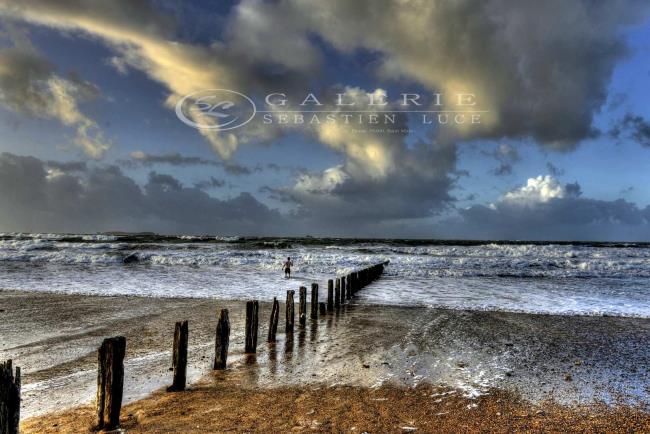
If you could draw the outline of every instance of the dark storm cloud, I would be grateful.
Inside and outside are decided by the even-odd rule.
[[[154,231],[168,233],[261,234],[270,234],[285,231],[290,227],[278,212],[269,208],[247,193],[228,199],[222,200],[212,197],[197,187],[186,187],[175,178],[169,175],[152,172],[142,189],[133,179],[125,176],[117,166],[91,167],[83,174],[58,173],[53,175],[46,170],[51,164],[32,157],[23,157],[4,153],[0,155],[0,196],[4,202],[0,210],[0,225],[4,231],[94,232],[115,230],[134,231]]]
[[[454,182],[449,169],[455,165],[456,157],[456,146],[421,142],[412,145],[409,150],[401,152],[396,162],[398,169],[379,179],[354,173],[354,167],[339,167],[317,174],[304,173],[292,189],[273,190],[283,200],[290,200],[299,205],[294,217],[310,223],[306,226],[330,231],[343,229],[352,233],[361,229],[369,233],[373,225],[392,220],[427,217],[436,214],[455,200],[448,194]],[[402,145],[395,145],[399,151]]]
[[[232,8],[216,41],[209,45],[179,41],[179,24],[154,2],[68,0],[62,1],[26,0],[18,4],[1,0],[0,6],[9,16],[65,30],[80,30],[101,38],[118,51],[124,64],[142,71],[168,87],[173,94],[167,102],[170,108],[177,98],[200,89],[215,88],[236,88],[245,92],[299,89],[303,91],[329,57],[323,47],[345,55],[361,49],[377,54],[372,70],[381,78],[421,83],[430,91],[475,93],[481,109],[489,110],[481,127],[458,132],[461,136],[478,138],[531,137],[547,147],[564,150],[572,149],[579,141],[599,135],[592,125],[593,114],[603,106],[614,67],[626,53],[623,30],[646,19],[650,5],[644,0],[616,0],[597,2],[588,0],[508,1],[504,0],[420,2],[357,0],[333,0],[325,2],[243,0]],[[221,156],[230,157],[240,143],[278,133],[272,127],[257,131],[253,129],[235,135],[201,132]]]
[[[336,0],[315,3],[292,0],[269,4],[253,0],[243,0],[234,15],[234,41],[255,41],[249,35],[263,35],[269,46],[290,44],[300,47],[300,53],[319,53],[319,46],[312,41],[312,35],[317,34],[340,51],[350,53],[360,48],[380,54],[377,73],[383,78],[416,80],[432,91],[476,93],[480,108],[491,111],[485,117],[484,127],[464,132],[467,136],[484,138],[531,137],[549,148],[563,150],[573,149],[579,141],[599,135],[592,125],[593,114],[606,102],[607,90],[615,65],[627,53],[622,30],[646,19],[650,4],[641,0],[616,0],[604,2],[585,0],[527,0],[512,2],[502,0],[419,2],[386,1],[379,4],[371,0]],[[261,61],[273,55],[272,51],[262,50],[258,47],[249,54]],[[296,59],[290,57],[284,63],[291,68]],[[315,58],[304,54],[300,60]]]
[[[644,147],[650,147],[650,123],[642,117],[628,112],[610,131],[610,135],[614,138],[619,138],[628,137]]]

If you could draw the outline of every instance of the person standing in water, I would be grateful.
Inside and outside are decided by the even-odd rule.
[[[291,272],[291,266],[293,266],[293,262],[292,262],[290,257],[288,257],[286,262],[285,262],[283,266],[285,275],[285,278],[290,278]]]

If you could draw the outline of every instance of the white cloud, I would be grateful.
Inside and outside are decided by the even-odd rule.
[[[489,206],[475,205],[459,210],[459,216],[440,222],[437,236],[448,238],[546,240],[571,240],[650,241],[650,205],[642,209],[635,204],[622,199],[607,201],[582,197],[579,183],[562,184],[554,178],[547,175],[528,179],[526,185],[506,193],[498,200]]]
[[[548,202],[553,199],[563,198],[567,195],[565,187],[560,184],[558,180],[549,175],[543,176],[540,175],[534,178],[529,178],[524,186],[507,193],[501,198],[501,201],[512,205],[529,206]]]
[[[319,195],[326,194],[331,194],[336,187],[344,183],[350,176],[344,171],[342,165],[324,170],[321,174],[311,174],[307,173],[299,175],[294,188],[298,192],[302,194],[315,194]]]

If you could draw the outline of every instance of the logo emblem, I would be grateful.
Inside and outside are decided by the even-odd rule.
[[[203,129],[225,131],[241,127],[252,120],[256,113],[256,107],[251,98],[241,93],[226,89],[208,89],[189,94],[180,99],[176,105],[176,113],[179,119],[187,125],[197,129]]]

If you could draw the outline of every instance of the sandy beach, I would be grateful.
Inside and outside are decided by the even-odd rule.
[[[314,428],[326,432],[395,430],[412,425],[427,433],[464,420],[466,429],[477,430],[489,422],[493,428],[559,428],[567,421],[581,421],[596,430],[611,430],[613,421],[641,431],[648,426],[650,349],[650,320],[615,317],[562,316],[379,306],[355,302],[316,320],[309,320],[306,328],[297,330],[293,339],[285,339],[282,316],[276,345],[265,342],[270,305],[261,302],[258,355],[243,355],[244,302],[201,299],[91,296],[1,291],[0,300],[1,359],[13,358],[23,370],[23,432],[75,432],[90,425],[96,378],[96,349],[105,336],[125,335],[127,340],[124,419],[130,432],[159,432],[268,431],[275,423],[280,431]],[[169,394],[158,391],[171,382],[171,349],[174,321],[190,320],[189,380],[193,385],[188,392]],[[210,373],[217,310],[229,308],[232,328],[228,371]],[[322,400],[349,404],[355,411],[341,411],[318,404]],[[249,422],[244,413],[254,403],[259,411],[251,413]],[[173,400],[185,403],[166,412]],[[386,413],[371,424],[369,415]],[[204,415],[214,411],[224,417]],[[433,422],[444,415],[442,425]],[[500,412],[498,423],[491,417]],[[197,421],[196,429],[188,420]]]

